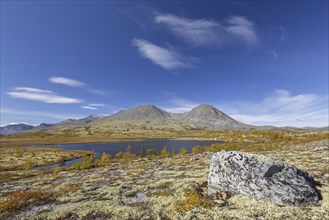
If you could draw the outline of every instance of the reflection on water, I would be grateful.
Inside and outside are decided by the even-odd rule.
[[[189,152],[195,146],[199,145],[200,146],[206,146],[217,143],[224,143],[221,141],[214,141],[192,140],[181,140],[159,139],[146,139],[144,140],[135,141],[117,142],[96,143],[86,144],[78,144],[56,145],[30,146],[26,147],[27,148],[31,147],[32,148],[60,148],[64,150],[91,150],[95,152],[95,157],[100,157],[103,152],[105,152],[114,156],[119,152],[124,150],[130,145],[133,153],[138,154],[142,145],[147,149],[153,149],[160,153],[164,146],[167,146],[167,150],[171,152],[179,152],[182,147],[186,148]],[[80,158],[69,161],[63,163],[40,167],[35,168],[32,170],[38,170],[48,168],[52,168],[56,166],[69,166],[76,162],[80,160]]]

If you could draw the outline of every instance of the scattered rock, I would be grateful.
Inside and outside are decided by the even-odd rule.
[[[144,192],[135,192],[131,191],[132,189],[132,188],[127,186],[123,186],[120,191],[120,203],[123,205],[132,205],[137,204],[146,203],[150,200]]]
[[[211,158],[213,155],[213,153],[209,152],[205,152],[204,151],[203,156],[207,158]]]
[[[127,205],[129,205],[141,203],[145,203],[149,201],[149,199],[144,192],[139,192],[133,195],[127,196],[122,196],[121,200],[122,204]]]
[[[299,169],[292,165],[275,160],[264,156],[260,156],[248,153],[244,153],[235,151],[222,151],[216,153],[213,155],[208,178],[208,194],[212,195],[218,192],[227,191],[235,193],[239,193],[254,197],[256,199],[264,199],[280,205],[293,205],[297,206],[310,205],[317,205],[322,198],[320,191],[315,187],[320,185],[320,183],[316,181],[306,172]]]
[[[318,151],[325,150],[329,150],[329,146],[317,146],[313,148],[313,151]]]

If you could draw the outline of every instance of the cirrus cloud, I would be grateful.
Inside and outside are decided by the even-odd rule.
[[[105,106],[105,104],[96,103],[93,103],[91,104],[90,104],[82,106],[81,107],[85,109],[94,110],[98,110],[100,106],[101,107]]]
[[[283,89],[276,89],[264,98],[258,101],[231,101],[220,104],[213,103],[215,107],[237,120],[248,124],[262,126],[262,125],[285,126],[308,127],[323,127],[328,126],[329,119],[328,96],[324,96],[310,93],[298,94],[294,95],[290,91]],[[171,98],[164,101],[161,106],[166,111],[174,113],[183,113],[188,111],[200,104],[200,103],[194,101],[178,98],[176,94],[169,92],[164,93]]]
[[[86,84],[82,82],[77,80],[64,77],[56,77],[58,76],[49,78],[49,81],[52,83],[61,84],[73,87],[82,87],[86,86]]]
[[[132,45],[136,47],[139,52],[143,57],[148,59],[152,61],[153,63],[162,67],[165,69],[170,70],[186,68],[194,68],[192,61],[194,59],[185,57],[179,53],[173,48],[167,48],[161,47],[150,42],[146,40],[140,39],[133,39],[132,41]]]
[[[227,32],[243,40],[248,46],[252,46],[256,44],[257,42],[257,36],[255,31],[254,24],[245,17],[241,16],[232,16],[226,20],[229,25],[225,28]]]
[[[290,91],[283,89],[274,90],[274,91],[262,100],[258,102],[237,101],[224,103],[220,105],[222,109],[234,118],[243,122],[258,125],[290,126],[296,126],[301,127],[312,126],[319,127],[328,126],[328,96],[323,96],[309,93],[293,95]]]
[[[6,93],[10,96],[14,98],[24,99],[46,103],[57,104],[66,104],[79,103],[83,102],[80,99],[67,97],[58,95],[52,91],[48,90],[44,90],[35,88],[27,87],[17,87]]]
[[[158,13],[154,20],[156,23],[165,25],[176,37],[180,38],[190,45],[199,46],[211,46],[226,43],[230,40],[235,39],[242,41],[249,47],[256,45],[258,41],[258,37],[256,31],[254,23],[245,17],[241,16],[232,16],[228,18],[221,24],[218,22],[211,19],[201,18],[203,19],[192,19],[181,17],[175,15],[169,14],[162,14]]]
[[[213,20],[203,19],[194,20],[186,18],[182,18],[171,14],[160,14],[155,17],[155,22],[157,23],[166,25],[176,36],[181,37],[186,41],[194,45],[201,46],[206,46],[211,45],[218,42],[218,35],[221,28],[221,25]]]

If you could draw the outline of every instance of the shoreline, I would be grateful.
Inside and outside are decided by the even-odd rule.
[[[43,139],[39,138],[33,139],[25,139],[21,138],[13,139],[8,139],[4,140],[0,139],[0,148],[24,147],[30,147],[44,145],[54,146],[59,145],[82,144],[92,144],[112,142],[119,142],[136,141],[140,141],[148,139],[157,139],[180,140],[184,140],[207,141],[224,141],[222,140],[216,140],[213,138],[207,138],[194,136],[190,136],[188,137],[164,137],[150,138],[146,137],[126,138],[89,138],[84,140],[84,138],[75,137],[64,139],[62,139],[58,140],[57,138],[51,139],[47,138]],[[80,140],[75,140],[75,139],[79,139]]]

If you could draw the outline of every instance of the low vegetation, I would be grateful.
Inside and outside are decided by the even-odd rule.
[[[52,158],[57,161],[66,160],[72,152],[68,152],[56,149],[44,151],[16,148],[0,148],[1,152],[6,152],[4,161],[10,161],[10,158],[15,158],[6,171],[0,171],[1,175],[6,175],[0,185],[0,219],[7,219],[11,217],[19,219],[68,219],[72,218],[86,219],[99,216],[102,218],[127,219],[242,219],[276,219],[329,219],[329,177],[327,168],[329,153],[327,149],[329,142],[329,132],[279,132],[256,131],[252,132],[226,132],[204,133],[202,139],[225,140],[225,144],[216,144],[204,147],[196,146],[189,153],[184,146],[177,153],[169,152],[165,146],[160,152],[145,148],[136,155],[132,152],[132,146],[113,156],[105,153],[99,158],[95,158],[92,154],[83,154],[80,162],[75,164],[71,167],[58,167],[40,171],[23,169],[24,163],[29,164],[29,158],[38,165],[44,155],[44,161],[48,161]],[[310,173],[315,179],[323,184],[321,191],[324,199],[318,207],[311,207],[303,208],[278,206],[267,202],[254,200],[246,196],[223,192],[211,196],[207,196],[207,179],[211,154],[206,152],[215,152],[223,149],[249,151],[288,162]],[[14,180],[8,176],[17,176]]]
[[[4,199],[4,201],[0,202],[0,212],[15,210],[16,210],[32,205],[39,205],[47,201],[52,198],[53,198],[54,194],[53,193],[37,191],[29,190],[25,190],[27,191],[14,191],[9,193]]]
[[[195,208],[200,208],[211,209],[213,205],[214,201],[205,194],[207,194],[199,185],[195,184],[183,190],[185,198],[178,200],[175,204],[176,210],[180,212],[184,212],[189,211]]]
[[[1,157],[0,158],[0,180],[7,180],[14,179],[23,178],[27,177],[31,175],[34,176],[38,174],[30,172],[33,168],[41,166],[45,166],[58,163],[62,163],[66,161],[81,157],[85,155],[91,155],[94,153],[90,151],[75,150],[67,151],[56,148],[21,148],[0,148]]]

